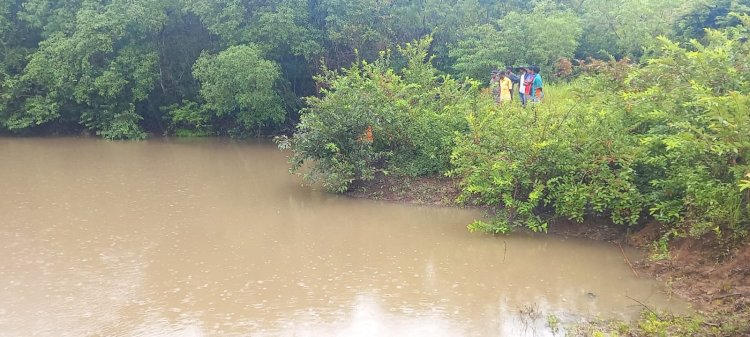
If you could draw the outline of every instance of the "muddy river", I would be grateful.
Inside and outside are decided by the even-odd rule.
[[[228,140],[155,140],[143,142],[121,142],[68,138],[22,139],[0,138],[0,336],[552,336],[556,321],[574,321],[589,317],[632,319],[642,308],[634,299],[659,309],[686,311],[685,303],[668,297],[662,283],[633,276],[617,246],[606,243],[541,236],[519,235],[500,237],[468,232],[465,225],[482,214],[468,210],[414,206],[353,199],[313,190],[288,173],[285,155],[268,142],[235,142]]]

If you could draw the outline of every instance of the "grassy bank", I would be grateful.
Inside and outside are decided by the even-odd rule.
[[[750,332],[750,311],[746,310],[741,312],[708,312],[700,313],[689,316],[676,316],[666,313],[659,313],[645,310],[640,318],[634,322],[611,321],[595,321],[571,326],[567,331],[567,335],[572,336],[616,337],[675,336],[748,336]]]

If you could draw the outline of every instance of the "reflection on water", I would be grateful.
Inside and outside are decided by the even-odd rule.
[[[268,143],[239,143],[221,140],[177,141],[165,140],[123,143],[84,139],[0,139],[0,255],[0,336],[351,336],[546,336],[552,334],[545,326],[549,313],[570,321],[586,316],[629,318],[640,310],[627,295],[660,308],[683,311],[684,303],[667,299],[655,281],[633,278],[617,247],[604,243],[520,235],[503,237],[467,233],[465,225],[478,215],[472,211],[410,206],[349,199],[310,190],[287,173],[284,155]]]

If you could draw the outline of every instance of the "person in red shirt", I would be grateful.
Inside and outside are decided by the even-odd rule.
[[[528,102],[532,100],[532,90],[533,82],[536,76],[535,69],[534,70],[532,66],[527,68],[528,71],[524,78],[525,90],[525,101]]]

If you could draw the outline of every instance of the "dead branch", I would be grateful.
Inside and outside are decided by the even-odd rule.
[[[621,251],[623,257],[625,261],[628,265],[635,276],[637,278],[639,278],[639,276],[637,272],[634,268],[632,264],[626,255],[620,243],[617,243]]]

